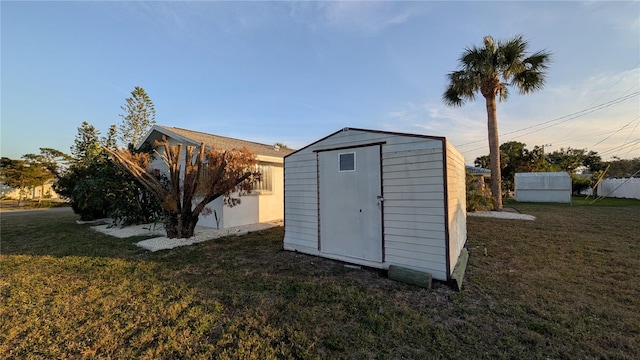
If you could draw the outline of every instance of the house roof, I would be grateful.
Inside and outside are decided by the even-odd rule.
[[[489,169],[479,167],[467,166],[466,165],[466,169],[470,174],[475,175],[480,175],[491,174],[491,170]]]
[[[149,141],[155,131],[179,141],[193,145],[198,145],[203,142],[207,147],[211,147],[225,150],[247,148],[252,151],[259,157],[261,156],[282,158],[295,150],[290,149],[278,148],[273,145],[269,145],[238,139],[210,134],[202,132],[179,128],[159,125],[154,125],[144,138],[141,143]]]

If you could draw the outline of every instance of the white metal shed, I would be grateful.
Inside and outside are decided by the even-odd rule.
[[[285,226],[284,249],[296,251],[376,268],[387,269],[391,264],[429,273],[434,279],[450,281],[453,269],[466,242],[466,215],[465,166],[463,157],[444,137],[440,137],[351,128],[345,128],[319,140],[285,157]]]
[[[516,173],[514,180],[516,201],[521,202],[544,202],[571,203],[572,184],[570,176],[567,172],[541,172],[533,173]]]

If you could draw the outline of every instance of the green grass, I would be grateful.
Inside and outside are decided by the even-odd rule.
[[[538,217],[535,222],[468,217],[468,245],[470,257],[462,293],[436,282],[431,291],[393,282],[377,272],[345,268],[340,263],[281,250],[283,229],[276,228],[239,237],[224,238],[168,251],[150,253],[133,246],[140,238],[118,239],[94,232],[88,227],[76,225],[74,215],[58,211],[31,216],[23,214],[0,215],[0,358],[250,358],[257,359],[280,358],[459,358],[464,359],[527,358],[594,358],[633,359],[640,351],[640,283],[637,279],[640,274],[640,206],[623,202],[601,206],[571,205],[508,203],[520,211]]]
[[[588,206],[592,207],[611,206],[615,207],[628,206],[640,206],[640,200],[636,199],[618,198],[598,198],[582,196],[572,196],[571,204],[552,204],[558,206]],[[519,203],[514,200],[505,200],[504,205],[506,208]],[[533,205],[546,206],[549,204],[541,203],[527,203],[527,205]]]

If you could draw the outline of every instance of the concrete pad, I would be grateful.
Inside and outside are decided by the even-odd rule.
[[[527,220],[532,221],[536,219],[536,217],[531,215],[517,213],[500,211],[479,211],[477,212],[468,212],[467,215],[470,216],[483,217],[487,217],[505,219],[512,219]]]

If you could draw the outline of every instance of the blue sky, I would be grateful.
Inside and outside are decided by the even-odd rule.
[[[121,107],[136,85],[144,88],[156,104],[156,123],[271,144],[279,141],[297,149],[344,127],[353,127],[445,136],[461,151],[470,165],[477,156],[488,154],[484,98],[459,108],[447,108],[441,101],[447,73],[456,70],[458,57],[467,46],[480,45],[485,34],[501,40],[521,33],[529,42],[531,51],[545,49],[554,54],[545,89],[522,97],[513,89],[509,101],[498,104],[500,142],[515,140],[532,146],[550,144],[548,151],[571,147],[598,151],[606,161],[612,156],[640,157],[640,2],[300,2],[21,2],[1,1],[1,156],[16,158],[46,146],[68,152],[81,123],[86,120],[105,134],[110,124],[120,122]]]

